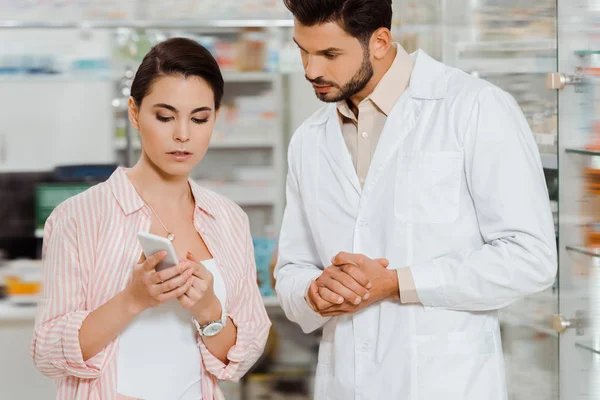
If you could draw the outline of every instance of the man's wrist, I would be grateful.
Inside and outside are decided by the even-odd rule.
[[[392,269],[387,269],[389,277],[385,280],[388,282],[387,292],[386,290],[387,299],[400,300],[400,291],[398,275],[396,270]]]

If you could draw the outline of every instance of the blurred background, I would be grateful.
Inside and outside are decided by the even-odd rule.
[[[223,107],[207,156],[192,174],[195,180],[239,203],[250,216],[261,293],[274,324],[265,354],[241,383],[222,383],[228,399],[310,399],[319,333],[305,335],[284,317],[273,292],[272,271],[277,254],[276,242],[284,206],[287,144],[296,127],[320,106],[309,83],[305,81],[299,52],[292,41],[292,19],[280,0],[0,0],[0,399],[54,399],[54,384],[35,370],[28,355],[41,279],[41,236],[46,218],[61,201],[107,178],[117,165],[130,166],[139,158],[139,140],[127,121],[126,104],[135,70],[151,46],[169,37],[182,36],[197,40],[213,53],[224,72],[226,83]],[[530,125],[543,162],[559,247],[559,273],[554,287],[500,311],[511,400],[569,400],[600,399],[600,131],[600,0],[394,0],[393,36],[409,53],[421,48],[438,60],[490,81],[511,93],[520,105]]]

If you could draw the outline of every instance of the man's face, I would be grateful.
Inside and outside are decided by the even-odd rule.
[[[312,84],[318,98],[322,101],[330,103],[346,100],[358,93],[364,88],[373,76],[373,70],[368,48],[364,48],[358,39],[345,32],[335,21],[312,26],[305,26],[295,20],[294,40],[300,49],[306,78]]]

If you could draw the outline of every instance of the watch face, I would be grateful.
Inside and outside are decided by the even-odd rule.
[[[213,336],[217,334],[223,329],[223,325],[222,324],[218,322],[214,322],[209,325],[205,328],[203,330],[203,335],[208,337]]]

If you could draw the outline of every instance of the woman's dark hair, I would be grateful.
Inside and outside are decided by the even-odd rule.
[[[219,109],[224,94],[224,80],[217,62],[208,50],[193,40],[182,38],[172,38],[155,45],[144,58],[134,78],[131,89],[131,94],[137,106],[141,106],[142,100],[148,95],[155,80],[162,76],[179,75],[186,77],[195,76],[204,79],[212,89],[214,95],[215,109]]]
[[[313,26],[319,24],[331,22],[335,22],[346,32],[360,41],[363,46],[367,45],[373,33],[378,29],[383,27],[391,30],[392,14],[392,0],[284,0],[284,4],[301,24],[307,26]]]

